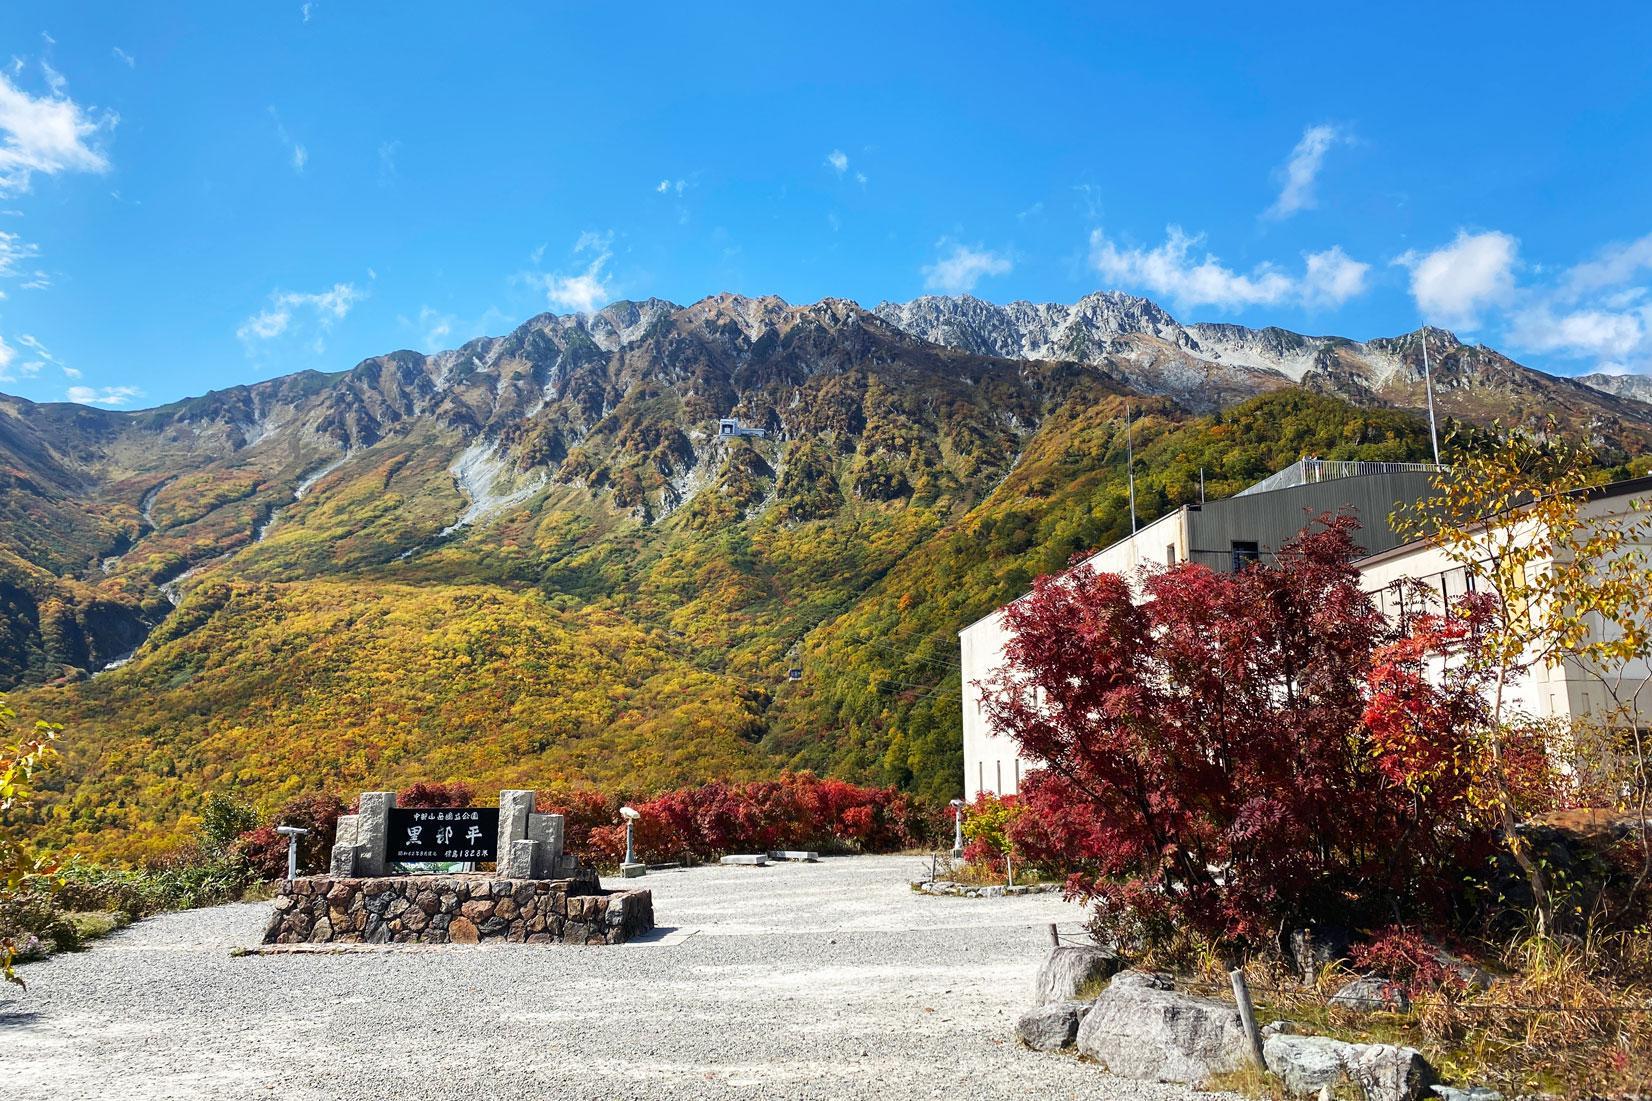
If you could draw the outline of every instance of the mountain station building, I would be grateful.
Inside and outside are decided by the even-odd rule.
[[[1327,461],[1307,458],[1229,498],[1181,507],[1084,560],[1092,570],[1131,576],[1144,567],[1165,567],[1192,560],[1220,572],[1235,572],[1251,562],[1269,561],[1316,516],[1344,511],[1355,514],[1362,526],[1358,536],[1366,555],[1356,563],[1366,589],[1384,614],[1396,619],[1406,611],[1400,596],[1405,582],[1420,579],[1448,600],[1462,595],[1472,583],[1463,567],[1423,540],[1405,542],[1392,526],[1391,513],[1431,495],[1436,468],[1430,464]],[[993,729],[984,709],[980,684],[1002,668],[1007,635],[1002,608],[960,631],[965,799],[972,800],[983,791],[1004,795],[1019,793],[1023,775],[1039,765],[1020,756],[1014,739]],[[1514,689],[1516,707],[1538,717],[1580,717],[1607,705],[1597,681],[1583,670],[1539,664]],[[1591,493],[1583,515],[1610,516],[1626,513],[1632,501],[1652,499],[1652,477],[1610,484]],[[1617,674],[1625,684],[1652,673],[1638,661]],[[1642,710],[1652,720],[1652,707],[1643,701]]]

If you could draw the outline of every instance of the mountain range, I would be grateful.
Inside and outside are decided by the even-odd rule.
[[[179,839],[204,789],[230,785],[264,805],[304,790],[440,779],[646,788],[808,766],[950,796],[959,768],[955,632],[1076,552],[1127,532],[1122,431],[1131,411],[1143,513],[1234,490],[1309,452],[1332,458],[1426,458],[1421,333],[1364,341],[1177,321],[1147,299],[1100,292],[1069,306],[926,297],[869,311],[843,299],[793,307],[774,297],[616,303],[591,315],[538,315],[510,333],[432,355],[398,350],[337,373],[305,372],[132,413],[0,397],[0,689],[71,728],[51,828],[61,842],[126,860],[157,855]],[[1594,440],[1612,462],[1637,463],[1652,441],[1652,408],[1625,383],[1554,378],[1435,328],[1426,335],[1441,418],[1536,425],[1551,417]],[[723,417],[763,434],[722,436]]]

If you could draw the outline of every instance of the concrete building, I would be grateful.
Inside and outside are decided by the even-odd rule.
[[[1613,708],[1612,695],[1637,702],[1637,726],[1652,727],[1652,690],[1639,691],[1652,675],[1646,662],[1637,660],[1606,670],[1590,671],[1572,659],[1556,664],[1537,662],[1504,691],[1507,708],[1539,719],[1572,720],[1602,715]],[[1417,597],[1407,594],[1407,582],[1420,581],[1427,587],[1432,608],[1470,592],[1474,582],[1468,570],[1438,548],[1419,540],[1370,555],[1358,562],[1364,589],[1392,621],[1419,610]],[[1584,524],[1617,521],[1652,503],[1652,478],[1643,477],[1609,484],[1588,493],[1579,513]],[[1602,638],[1608,626],[1596,615],[1591,622],[1591,637]],[[1544,569],[1544,563],[1535,563],[1527,568]]]
[[[1428,496],[1435,468],[1422,464],[1332,463],[1306,459],[1232,497],[1199,505],[1184,506],[1085,560],[1095,571],[1131,574],[1139,569],[1191,560],[1226,573],[1271,556],[1315,515],[1350,510],[1360,518],[1366,556],[1357,563],[1365,590],[1391,620],[1407,615],[1406,583],[1420,580],[1445,601],[1463,595],[1472,585],[1468,572],[1443,552],[1423,541],[1403,542],[1390,523],[1390,514],[1399,506]],[[1002,666],[1006,633],[1002,608],[960,631],[966,800],[982,791],[1018,794],[1022,776],[1036,765],[1019,757],[1014,740],[993,730],[983,710],[979,683]],[[1600,678],[1572,662],[1534,665],[1512,688],[1511,707],[1538,718],[1564,720],[1597,715],[1611,706]],[[1582,509],[1583,520],[1610,521],[1652,504],[1652,477],[1611,484],[1589,493]],[[1652,666],[1637,660],[1612,671],[1609,680],[1622,698],[1635,698],[1637,688],[1652,679]],[[1639,693],[1637,723],[1652,728],[1652,690]]]

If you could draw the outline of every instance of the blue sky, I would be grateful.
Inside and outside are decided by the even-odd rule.
[[[1652,370],[1652,13],[1645,5],[1490,5],[1372,5],[1353,15],[1330,5],[1215,5],[952,6],[442,5],[343,2],[172,5],[13,3],[0,18],[0,391],[134,408],[304,368],[338,370],[391,348],[448,348],[537,314],[654,295],[685,303],[717,291],[862,301],[967,291],[991,300],[1071,301],[1098,288],[1146,293],[1186,320],[1228,320],[1369,338],[1409,330],[1423,317],[1553,371]]]

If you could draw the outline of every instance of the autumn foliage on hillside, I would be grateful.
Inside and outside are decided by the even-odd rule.
[[[1077,865],[1071,888],[1097,904],[1098,920],[1114,934],[1133,939],[1178,926],[1233,945],[1265,943],[1286,927],[1377,922],[1394,912],[1443,916],[1466,869],[1484,860],[1490,838],[1459,783],[1448,782],[1432,736],[1467,718],[1472,685],[1424,691],[1413,667],[1449,639],[1429,634],[1402,647],[1358,583],[1354,521],[1327,518],[1283,549],[1276,564],[1225,575],[1188,563],[1140,577],[1141,601],[1127,578],[1080,569],[1040,579],[1029,598],[1009,609],[1009,666],[990,686],[989,717],[1045,765],[1025,785],[1013,840],[1024,858],[1054,867]]]

